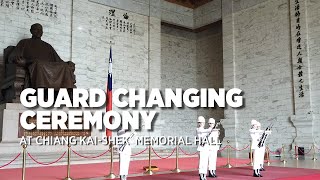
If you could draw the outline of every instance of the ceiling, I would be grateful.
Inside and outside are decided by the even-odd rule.
[[[165,1],[180,5],[186,7],[194,9],[211,1],[214,1],[212,0],[165,0]]]

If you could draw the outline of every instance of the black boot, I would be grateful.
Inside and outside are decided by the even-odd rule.
[[[258,169],[258,173],[259,177],[263,177],[260,173],[260,169]]]
[[[216,176],[217,178],[215,171],[213,170],[209,170],[209,177],[215,178]]]
[[[204,174],[199,174],[200,180],[206,180],[206,175]]]
[[[258,174],[258,170],[253,170],[253,177],[260,177],[259,172]]]
[[[125,180],[125,178],[126,180],[125,175],[120,175],[120,180]]]

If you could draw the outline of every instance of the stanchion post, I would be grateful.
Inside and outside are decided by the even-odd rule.
[[[178,166],[179,152],[179,144],[177,139],[176,144],[176,168],[172,171],[177,173],[181,172],[181,171]]]
[[[104,177],[111,179],[115,179],[116,177],[116,176],[113,172],[113,157],[114,159],[113,155],[114,157],[114,152],[113,143],[110,143],[110,153],[111,153],[110,157],[111,155],[110,160],[110,173]]]
[[[249,150],[250,155],[249,153],[250,161],[247,165],[253,166],[253,157],[251,156],[253,156],[252,152],[253,154],[252,149],[252,142],[250,139],[250,152]]]
[[[285,165],[286,162],[285,155],[284,147],[284,144],[283,143],[282,148],[281,155],[282,153],[281,157],[282,155],[282,160],[281,163],[282,161]]]
[[[317,160],[316,155],[316,147],[314,142],[313,147],[313,156],[312,160],[315,161]]]
[[[23,151],[23,157],[22,161],[23,159],[22,166],[22,180],[25,180],[26,164],[26,151],[27,145],[25,144],[22,145]]]
[[[295,144],[295,159],[298,160],[299,160],[298,154],[299,152],[297,151],[299,151],[297,147],[297,144]]]
[[[70,176],[70,168],[71,154],[71,146],[72,145],[68,144],[68,149],[67,164],[67,177],[64,178],[64,180],[72,180],[72,178]]]
[[[151,143],[149,146],[149,163],[148,167],[149,165],[148,169],[144,174],[152,175],[153,173],[151,163]]]
[[[227,144],[228,144],[227,147],[228,145],[227,150],[227,164],[223,167],[228,168],[232,168],[232,165],[230,163],[230,144],[229,146],[230,141],[228,139]]]
[[[266,146],[267,150],[267,164],[269,167],[271,163],[270,160],[270,150],[268,146],[269,145]]]

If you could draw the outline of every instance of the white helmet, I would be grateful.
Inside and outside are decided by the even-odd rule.
[[[203,116],[199,116],[197,122],[204,123],[205,123],[205,118]]]
[[[209,118],[208,123],[213,123],[214,124],[215,123],[215,119],[213,118]]]
[[[257,125],[258,121],[257,121],[253,119],[252,121],[251,119],[251,125]]]
[[[258,122],[255,124],[259,127],[261,127],[261,123],[259,122]]]

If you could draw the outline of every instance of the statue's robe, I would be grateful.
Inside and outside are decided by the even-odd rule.
[[[22,40],[18,43],[14,50],[9,57],[9,61],[13,62],[16,58],[21,58],[26,60],[26,68],[28,69],[27,80],[24,88],[30,87],[35,88],[54,88],[57,90],[60,88],[75,88],[75,79],[74,72],[75,68],[73,63],[68,63],[63,61],[58,55],[54,49],[51,45],[39,39],[30,38]]]

